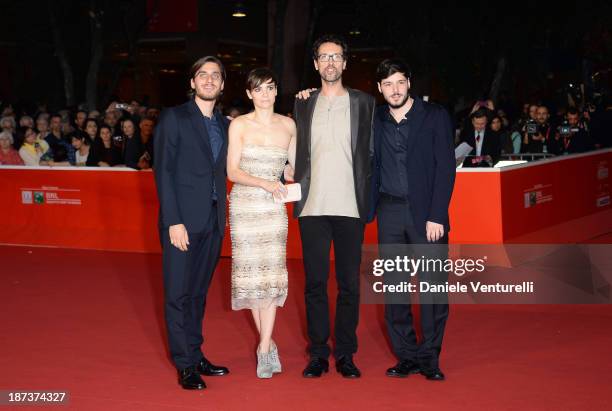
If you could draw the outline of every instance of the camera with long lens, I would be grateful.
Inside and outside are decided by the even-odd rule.
[[[536,121],[532,119],[530,119],[526,122],[525,127],[525,129],[528,135],[532,136],[537,134],[538,132],[538,125]]]
[[[571,126],[567,120],[565,120],[562,124],[557,127],[557,130],[561,136],[568,136],[579,131],[579,128],[575,127],[571,127]]]

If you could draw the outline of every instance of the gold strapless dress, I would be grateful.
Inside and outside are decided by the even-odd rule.
[[[229,197],[230,201],[229,212],[232,249],[232,270],[231,275],[232,291],[232,310],[259,308],[265,308],[273,304],[283,307],[288,291],[288,278],[286,264],[286,247],[288,226],[286,208],[285,204],[274,203],[272,195],[261,188],[234,184]],[[244,145],[241,155],[240,168],[248,174],[271,181],[278,181],[282,173],[287,160],[287,150],[274,146]]]

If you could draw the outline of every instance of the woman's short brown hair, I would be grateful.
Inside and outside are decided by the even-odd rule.
[[[248,73],[246,83],[246,87],[248,90],[252,90],[269,81],[276,85],[278,84],[276,76],[273,71],[265,67],[253,69]]]

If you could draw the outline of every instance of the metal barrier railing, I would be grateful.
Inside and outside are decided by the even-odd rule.
[[[514,153],[512,154],[501,154],[500,158],[504,160],[521,160],[532,161],[555,157],[555,154],[549,153]]]

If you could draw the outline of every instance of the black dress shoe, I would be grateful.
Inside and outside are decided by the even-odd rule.
[[[439,368],[422,368],[420,372],[420,373],[426,377],[426,379],[436,381],[441,381],[445,380],[445,376]]]
[[[208,376],[220,376],[228,374],[229,372],[228,368],[223,366],[218,366],[213,364],[204,357],[200,361],[197,366],[197,370],[200,374]]]
[[[204,382],[201,378],[195,367],[192,366],[178,371],[179,379],[179,383],[183,389],[192,390],[200,390],[206,388],[206,386]]]
[[[398,377],[403,378],[408,376],[412,374],[416,374],[420,372],[420,368],[417,364],[412,361],[408,360],[403,360],[399,362],[394,366],[390,368],[386,371],[386,375],[390,377]]]
[[[344,356],[337,359],[336,364],[336,369],[343,377],[348,378],[357,378],[361,377],[361,373],[359,369],[355,365],[351,356]]]
[[[323,372],[327,373],[329,369],[329,364],[327,359],[315,357],[310,360],[307,366],[303,371],[303,377],[308,378],[320,378]]]

